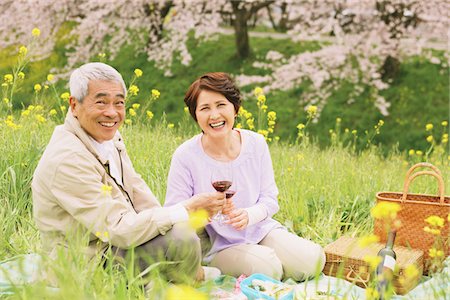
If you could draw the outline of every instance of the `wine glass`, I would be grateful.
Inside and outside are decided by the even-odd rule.
[[[225,192],[226,198],[230,198],[234,195],[234,191],[229,190],[233,183],[232,169],[230,163],[219,168],[213,168],[211,175],[211,183],[215,190],[219,192]],[[221,210],[211,218],[216,221],[221,225],[229,218],[221,213],[223,212]]]

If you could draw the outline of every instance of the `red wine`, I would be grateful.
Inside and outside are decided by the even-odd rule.
[[[396,262],[396,254],[393,248],[394,243],[396,235],[396,231],[391,230],[388,235],[388,239],[385,247],[379,251],[377,255],[381,257],[381,261],[376,270],[376,275],[378,279],[377,290],[379,294],[380,300],[390,298],[389,294],[389,286],[391,285],[393,278],[394,269]]]
[[[231,190],[226,190],[225,193],[227,199],[232,197],[236,192]]]
[[[223,180],[225,181],[216,181],[212,183],[213,187],[219,192],[225,192],[232,184],[232,182],[231,181],[227,181]]]

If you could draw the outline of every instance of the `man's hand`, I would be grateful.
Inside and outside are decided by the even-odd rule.
[[[226,200],[225,197],[225,193],[219,192],[215,192],[213,193],[203,193],[192,196],[191,198],[184,202],[183,206],[184,205],[188,212],[195,211],[201,209],[205,209],[208,213],[210,217],[214,216],[218,212],[221,210],[224,205]]]
[[[229,224],[237,230],[242,230],[246,228],[249,222],[248,214],[246,210],[239,208],[232,210],[228,215],[230,219],[224,223]]]

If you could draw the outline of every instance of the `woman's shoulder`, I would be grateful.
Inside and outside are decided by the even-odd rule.
[[[239,129],[243,137],[243,138],[247,140],[248,144],[252,145],[259,146],[266,144],[266,142],[264,136],[256,132],[250,130],[244,129]]]
[[[198,134],[185,141],[180,145],[177,147],[174,153],[174,157],[176,155],[184,155],[196,152],[200,150],[199,146],[198,146],[200,135],[201,134]]]

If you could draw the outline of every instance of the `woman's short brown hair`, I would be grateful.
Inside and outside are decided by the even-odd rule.
[[[236,113],[238,112],[241,105],[241,97],[240,92],[236,85],[234,81],[228,74],[221,72],[211,72],[203,75],[193,82],[187,91],[185,95],[184,101],[187,106],[192,117],[197,121],[196,114],[197,100],[199,95],[202,90],[206,90],[222,94],[225,98],[233,104]]]

